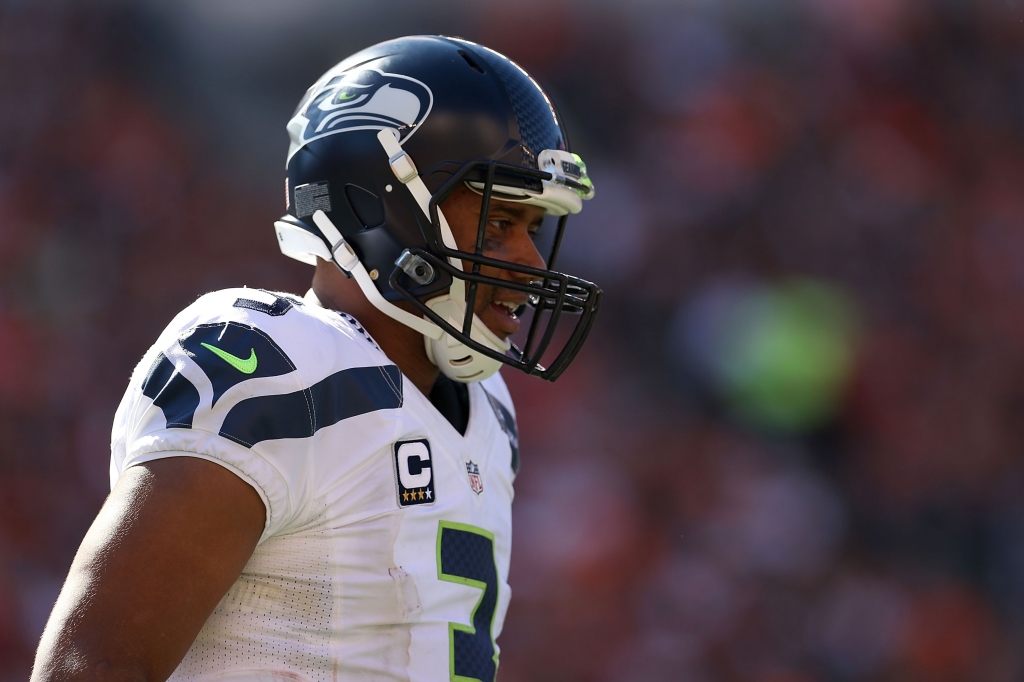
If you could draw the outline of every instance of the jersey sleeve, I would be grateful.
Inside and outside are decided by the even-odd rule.
[[[266,506],[266,524],[260,541],[303,524],[309,515],[315,486],[312,450],[315,432],[338,414],[350,415],[400,403],[386,380],[402,382],[396,367],[389,377],[387,368],[348,366],[339,361],[337,331],[298,309],[299,301],[258,291],[236,289],[205,295],[175,318],[137,367],[115,419],[112,440],[111,485],[130,466],[172,456],[194,456],[223,465],[254,487]]]

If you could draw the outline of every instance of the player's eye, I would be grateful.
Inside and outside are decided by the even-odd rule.
[[[489,219],[488,224],[496,228],[501,231],[505,230],[511,225],[511,221],[496,219]]]

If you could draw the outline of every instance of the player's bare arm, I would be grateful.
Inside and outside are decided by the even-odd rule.
[[[264,528],[264,507],[254,489],[224,467],[197,458],[175,457],[129,468],[119,480],[84,539],[44,633],[32,681],[165,680],[175,669],[220,598],[241,572]]]

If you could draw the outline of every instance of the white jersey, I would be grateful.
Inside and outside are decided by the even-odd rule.
[[[469,386],[470,415],[463,437],[407,379],[351,317],[294,297],[247,289],[232,289],[205,295],[177,316],[138,366],[116,415],[112,438],[111,485],[127,467],[169,456],[191,455],[221,464],[255,487],[266,507],[266,525],[258,546],[237,581],[218,604],[171,680],[403,680],[494,679],[498,657],[497,644],[510,597],[507,579],[510,557],[512,484],[518,464],[517,434],[511,400],[500,375]]]

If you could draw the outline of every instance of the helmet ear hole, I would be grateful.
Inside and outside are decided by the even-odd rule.
[[[359,222],[367,229],[381,226],[385,221],[385,217],[383,205],[379,197],[375,194],[357,185],[349,183],[345,187],[345,196],[353,213]]]

